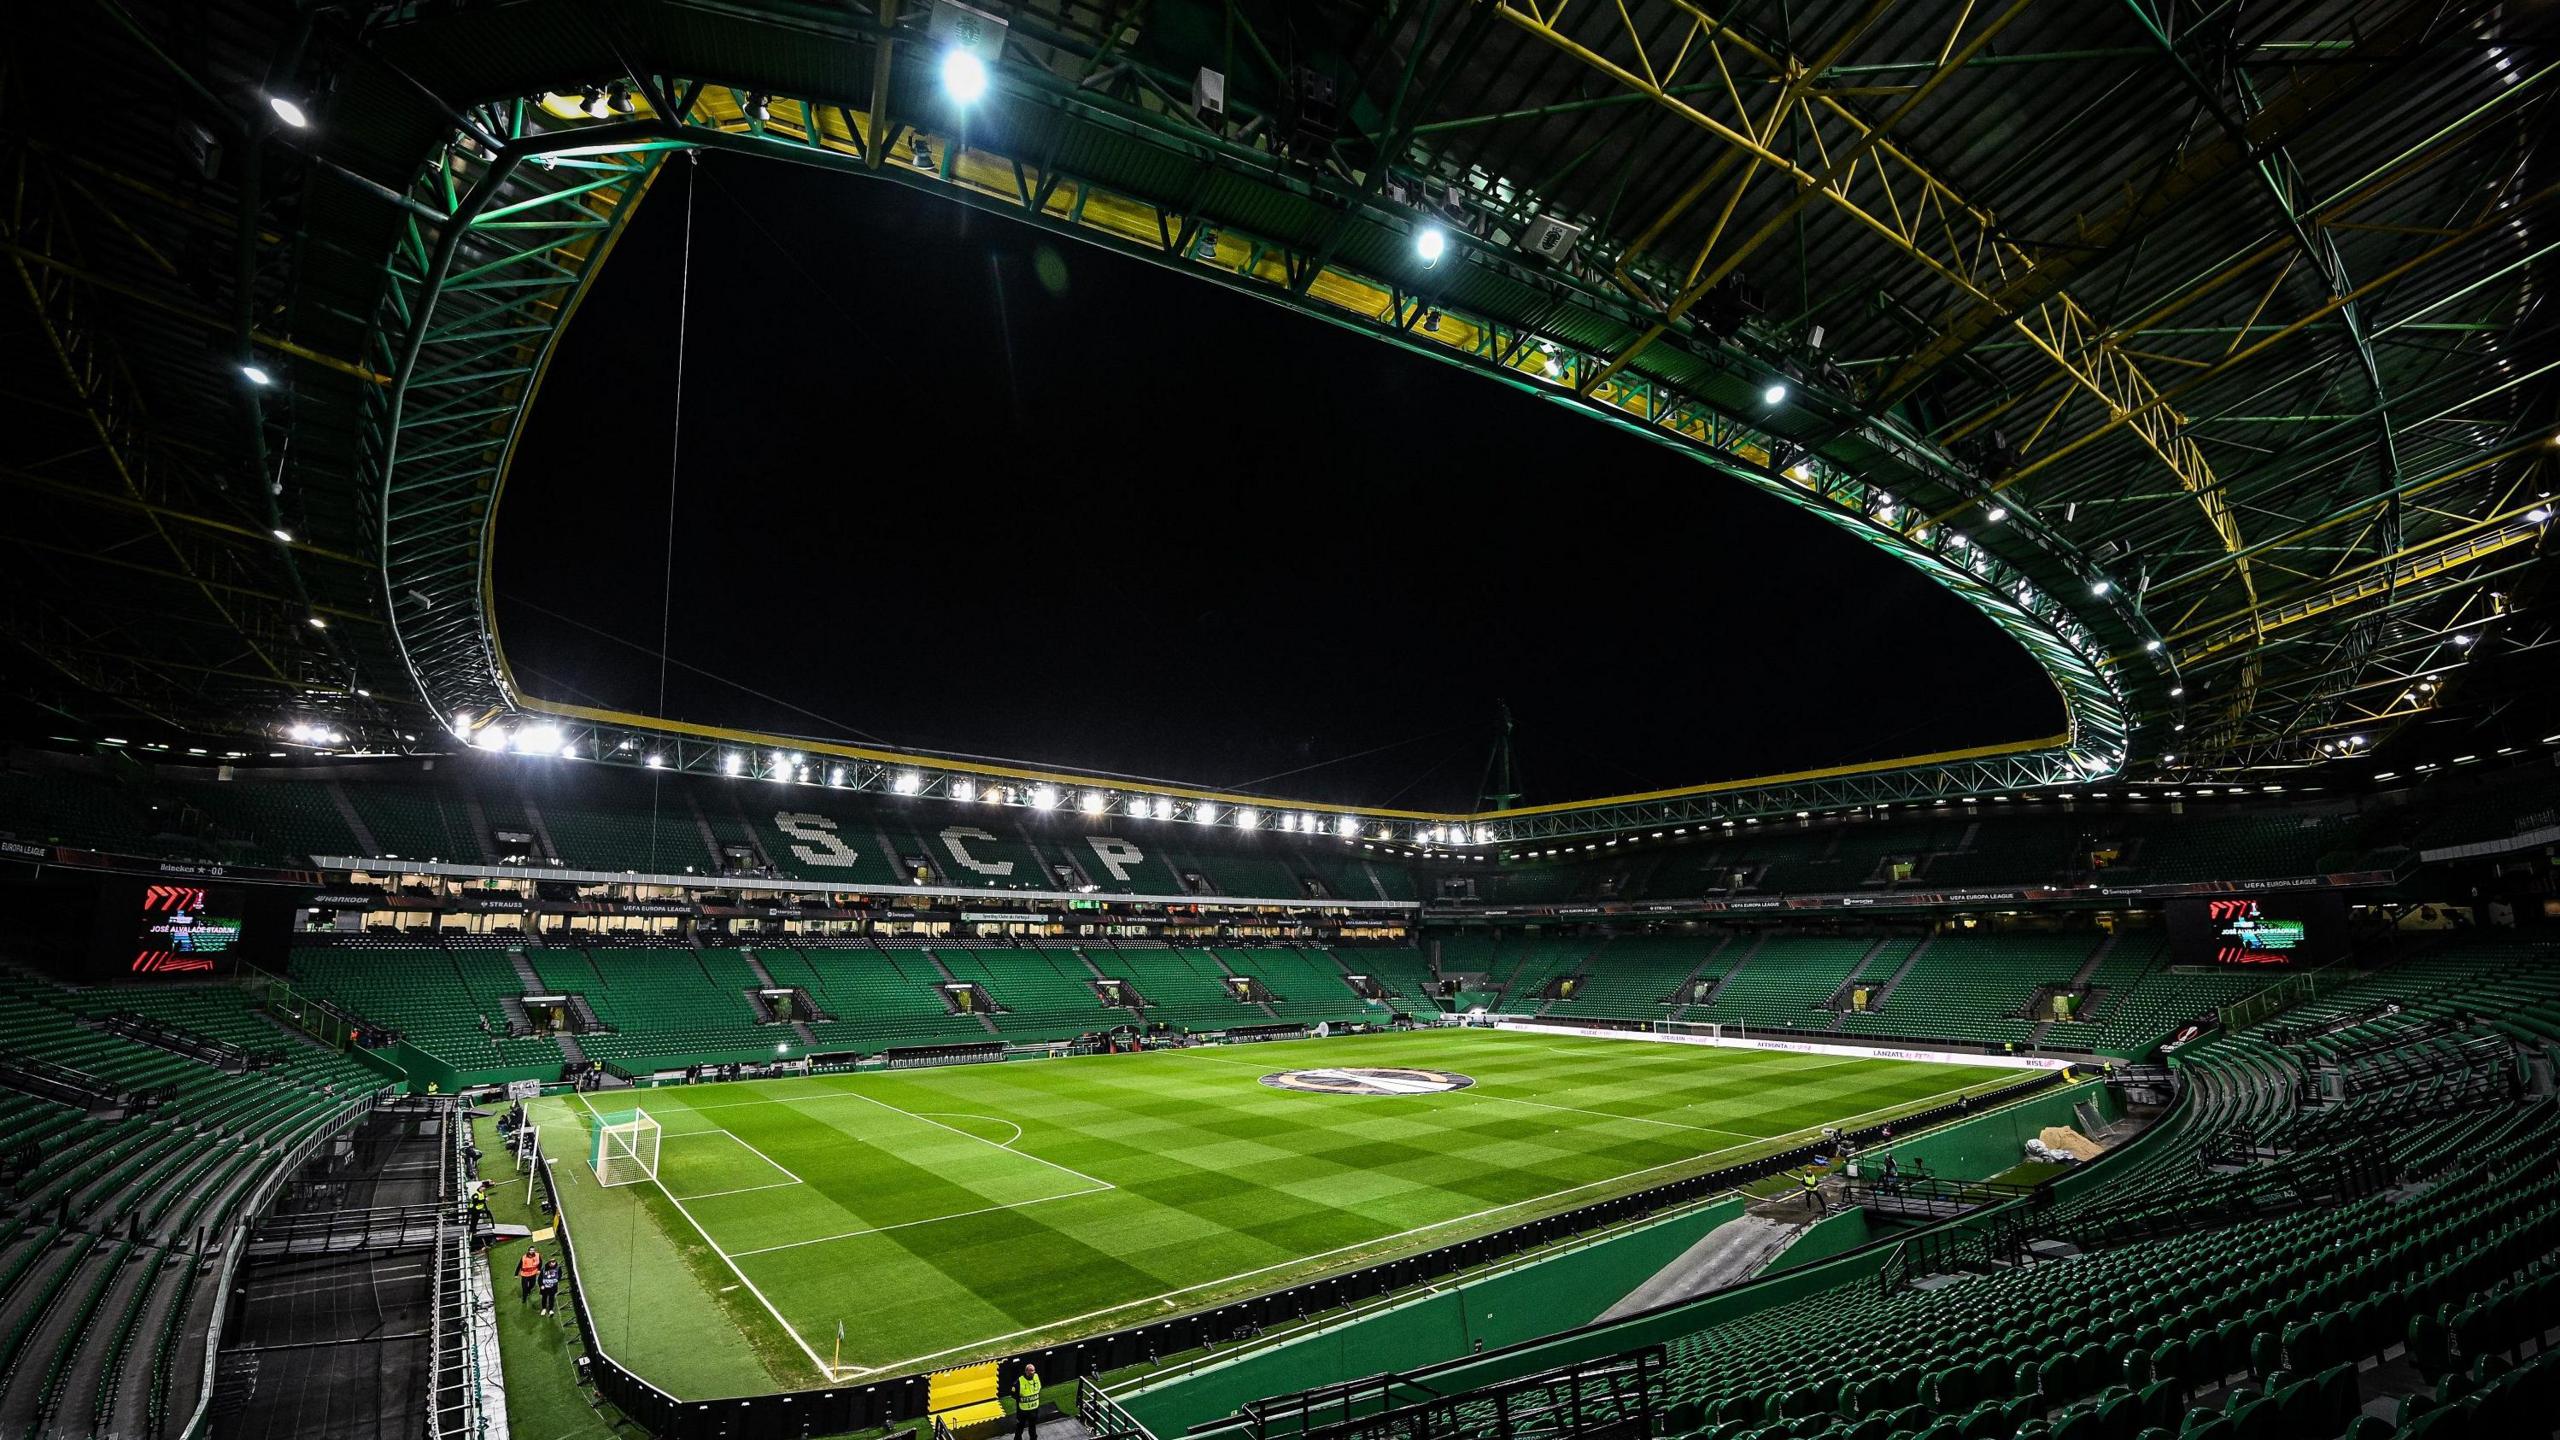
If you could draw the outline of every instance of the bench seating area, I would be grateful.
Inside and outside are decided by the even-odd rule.
[[[165,1102],[115,1118],[96,1118],[58,1102],[0,1089],[0,1141],[40,1157],[9,1182],[10,1214],[0,1221],[0,1434],[15,1436],[134,1436],[167,1433],[193,1409],[202,1371],[204,1337],[221,1298],[212,1286],[221,1244],[297,1148],[343,1126],[369,1104],[380,1078],[360,1064],[277,1027],[256,1013],[247,991],[219,983],[104,987],[75,991],[12,976],[0,997],[0,1050],[35,1055],[123,1086],[166,1094]],[[281,1060],[239,1074],[88,1026],[84,1018],[130,1012]]]

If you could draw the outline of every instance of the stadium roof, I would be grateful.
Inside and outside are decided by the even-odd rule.
[[[1825,517],[1927,572],[2021,642],[2064,695],[2070,729],[1999,750],[1477,818],[1506,838],[1723,812],[2016,789],[2115,774],[2233,774],[2378,752],[2412,721],[2513,698],[2465,677],[2548,639],[2536,600],[2554,464],[2551,99],[2560,50],[2494,4],[1742,4],[1538,0],[1113,5],[532,0],[327,8],[102,0],[9,47],[7,257],[23,297],[6,324],[11,635],[32,665],[22,693],[82,739],[137,728],[260,750],[292,722],[322,727],[324,748],[430,749],[544,723],[591,753],[705,768],[835,755],[864,783],[942,785],[972,772],[886,752],[685,728],[540,701],[515,686],[488,620],[487,552],[510,453],[559,332],[667,158],[695,148],[761,153],[934,193],[1152,260],[1585,410]],[[993,89],[964,107],[943,86],[942,57],[974,44]],[[849,355],[846,384],[885,383]]]

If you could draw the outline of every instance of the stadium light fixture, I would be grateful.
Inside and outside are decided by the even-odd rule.
[[[832,767],[829,773],[828,785],[834,788],[841,788],[845,779],[845,771],[842,766]]]
[[[1101,815],[1107,804],[1104,794],[1099,791],[1087,791],[1080,798],[1079,807],[1085,815]]]
[[[556,725],[539,724],[522,728],[515,735],[513,747],[519,754],[557,755],[563,748],[563,734]]]
[[[1250,829],[1255,828],[1258,818],[1258,813],[1253,807],[1239,807],[1234,813],[1234,822],[1239,828]]]
[[[2173,685],[2168,692],[2171,698],[2177,698],[2182,697],[2185,693],[2185,687],[2181,684],[2177,685]]]
[[[1336,831],[1344,838],[1354,838],[1359,834],[1360,823],[1357,817],[1346,815],[1339,818]]]
[[[2091,584],[2090,591],[2093,597],[2102,598],[2106,597],[2112,590],[2111,582],[2104,578],[2097,578]]]
[[[723,754],[722,769],[727,776],[736,777],[743,772],[745,764],[744,756],[734,750]]]
[[[1218,812],[1216,805],[1211,802],[1201,801],[1194,804],[1191,818],[1197,824],[1213,824],[1217,822]]]
[[[1771,406],[1779,405],[1785,401],[1789,393],[1789,387],[1782,381],[1772,381],[1763,389],[1762,396],[1764,404]]]
[[[891,787],[894,793],[902,795],[913,795],[918,793],[922,783],[920,775],[912,771],[901,771],[893,778]]]
[[[661,756],[653,753],[645,757],[644,762],[645,768],[656,769],[663,768],[663,761]]]
[[[2005,506],[1994,505],[1986,515],[1986,523],[1997,525],[2005,521],[2009,517],[2009,512]]]
[[[294,537],[290,530],[280,527],[272,530],[272,535],[280,542],[289,544],[293,543]]]
[[[261,388],[271,387],[274,382],[272,374],[261,365],[254,361],[244,361],[239,367],[240,373],[251,385]]]
[[[2547,522],[2551,516],[2551,510],[2547,507],[2538,507],[2528,512],[2528,519],[2537,524]]]
[[[1445,230],[1435,224],[1424,228],[1416,236],[1415,243],[1416,253],[1426,267],[1435,266],[1446,254],[1448,239]]]
[[[495,752],[502,752],[508,748],[510,739],[508,732],[502,727],[492,725],[483,729],[473,737],[472,742],[476,747]]]
[[[948,790],[952,799],[960,801],[968,801],[977,797],[977,787],[973,781],[961,777],[952,781]]]
[[[2163,643],[2157,636],[2147,640],[2144,647],[2147,652],[2156,653],[2163,648]]]
[[[965,107],[983,98],[989,88],[990,78],[984,62],[968,48],[956,47],[946,53],[940,68],[941,80],[946,93],[956,103]]]
[[[298,102],[284,94],[271,94],[267,98],[269,107],[278,120],[293,129],[308,129],[310,122],[308,114]]]
[[[316,614],[308,617],[308,624],[314,629],[326,629],[328,623],[325,617]]]
[[[1053,785],[1041,784],[1032,789],[1030,798],[1033,808],[1043,810],[1054,810],[1059,802],[1059,793]]]

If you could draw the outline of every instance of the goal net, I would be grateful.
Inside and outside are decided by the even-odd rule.
[[[590,1162],[600,1185],[608,1187],[656,1179],[658,1170],[660,1126],[645,1110],[636,1108],[629,1111],[599,1113],[600,1124],[594,1133]]]

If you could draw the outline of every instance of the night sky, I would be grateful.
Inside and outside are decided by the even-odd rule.
[[[1378,806],[1463,807],[1475,801],[1497,701],[1509,702],[1530,804],[2040,736],[2060,726],[2059,702],[2025,655],[1967,607],[1883,554],[1673,452],[1500,385],[1170,271],[906,189],[734,156],[706,156],[663,175],[565,338],[508,481],[497,541],[498,619],[517,678],[537,695],[656,712],[680,271],[691,195],[693,264],[664,710],[672,718],[1063,765]]]

